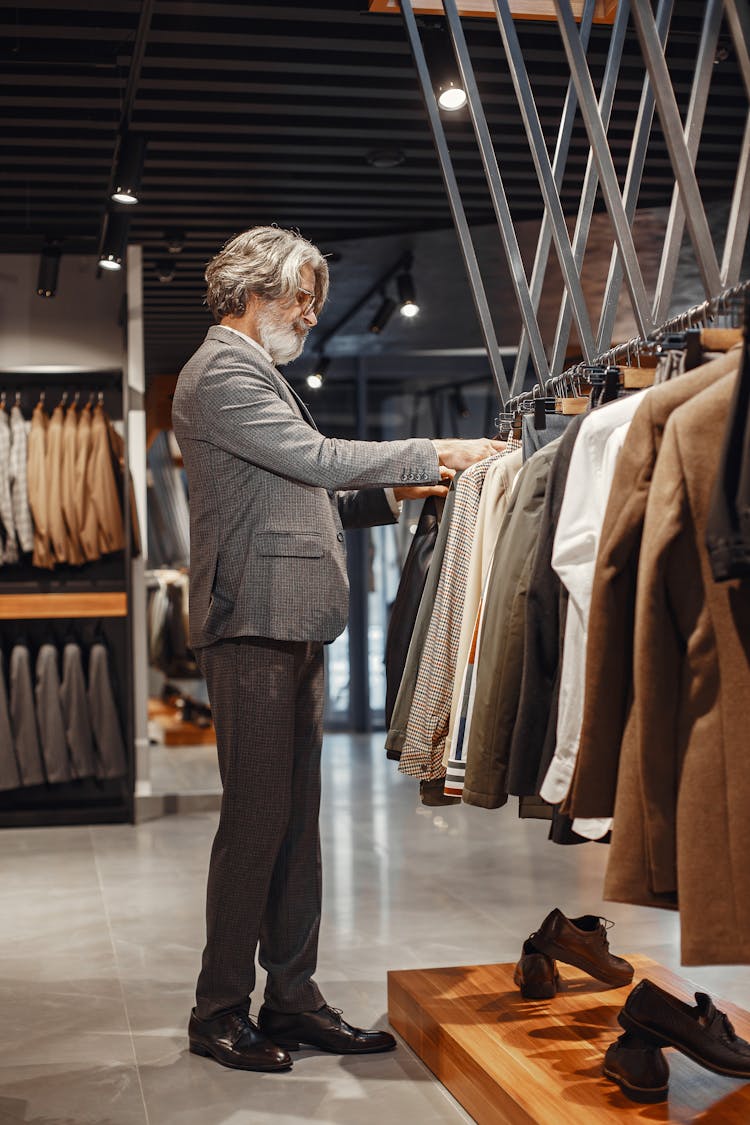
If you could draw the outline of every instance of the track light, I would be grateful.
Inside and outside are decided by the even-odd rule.
[[[186,236],[184,231],[170,227],[164,234],[167,250],[170,255],[177,255],[183,251]]]
[[[320,389],[322,386],[331,362],[330,357],[324,356],[320,356],[316,366],[312,372],[306,378],[307,385],[312,389]]]
[[[414,286],[411,274],[407,272],[403,272],[397,276],[397,284],[399,296],[399,310],[402,316],[409,318],[415,317],[419,312],[419,306],[416,301]]]
[[[376,334],[380,334],[387,325],[397,306],[396,300],[384,295],[382,301],[369,326],[369,332]]]
[[[108,212],[105,217],[101,249],[98,262],[100,268],[112,271],[121,269],[126,252],[129,223],[129,218],[126,214],[114,212]]]
[[[59,243],[55,240],[46,240],[40,255],[36,292],[38,296],[45,298],[51,298],[55,296],[57,287],[61,253]]]
[[[177,265],[174,257],[165,259],[161,259],[156,262],[155,266],[159,282],[165,284],[171,283],[175,279]]]
[[[452,402],[453,408],[457,416],[464,418],[470,416],[470,409],[466,399],[460,387],[456,387],[452,394]]]
[[[111,195],[112,200],[121,204],[132,205],[138,203],[146,146],[146,138],[140,134],[125,133],[121,135],[113,189]]]
[[[439,106],[444,110],[451,112],[459,110],[467,104],[467,95],[462,85],[449,35],[444,23],[439,21],[425,26],[422,35],[422,41],[429,72],[433,83]]]

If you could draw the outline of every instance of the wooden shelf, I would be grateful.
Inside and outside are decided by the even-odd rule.
[[[750,1119],[750,1084],[712,1074],[673,1049],[666,1052],[670,1070],[670,1101],[649,1107],[629,1101],[616,1084],[600,1076],[605,1049],[622,1032],[616,1018],[633,985],[611,990],[570,966],[559,964],[563,985],[554,1000],[525,1002],[513,980],[513,963],[450,968],[396,971],[388,973],[389,1021],[479,1125],[612,1125],[653,1119],[665,1125],[681,1125],[699,1121],[704,1125],[745,1125]],[[681,998],[694,1003],[693,994],[699,988],[648,958],[626,955],[636,968],[634,983],[645,977]],[[750,1014],[716,997],[717,1006],[728,1014],[740,1036],[750,1039]]]
[[[0,595],[0,620],[123,617],[127,616],[127,596],[123,591],[112,593],[58,593],[12,594]]]
[[[511,0],[510,7],[514,19],[541,20],[556,21],[556,9],[553,0]],[[458,7],[460,16],[484,18],[496,18],[493,0],[458,0]],[[598,24],[613,24],[617,9],[617,0],[597,0],[593,23]],[[412,7],[416,15],[427,14],[438,16],[444,16],[442,0],[413,0]],[[373,12],[390,13],[398,13],[400,9],[399,0],[370,0],[369,10]],[[584,0],[572,0],[571,7],[576,20],[581,21]]]

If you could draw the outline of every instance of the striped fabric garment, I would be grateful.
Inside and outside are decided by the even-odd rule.
[[[465,471],[457,488],[455,506],[433,610],[421,660],[399,768],[400,772],[426,781],[445,776],[443,753],[448,732],[464,599],[474,530],[485,476],[491,464],[520,446],[512,439],[504,451],[475,464]]]
[[[474,669],[481,630],[481,622],[485,591],[483,589],[476,615],[473,635],[467,663],[463,674],[461,686],[461,705],[460,712],[454,725],[444,788],[445,796],[462,796],[466,764],[463,752],[470,724],[475,685]]]

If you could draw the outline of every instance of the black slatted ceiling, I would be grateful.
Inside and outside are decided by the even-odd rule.
[[[346,239],[432,230],[450,226],[450,215],[401,18],[369,14],[364,0],[330,0],[321,4],[156,0],[131,125],[149,139],[141,203],[132,211],[131,240],[144,245],[147,366],[150,371],[176,371],[202,335],[208,320],[201,304],[203,264],[228,236],[257,222],[296,226],[325,249]],[[21,4],[0,1],[0,232],[4,251],[36,252],[46,236],[59,236],[68,252],[95,253],[141,5],[138,0],[46,0]],[[469,44],[514,217],[519,221],[540,215],[539,191],[495,22],[475,19],[466,23]],[[696,171],[705,199],[730,197],[747,107],[726,26],[721,41],[730,47],[728,58],[717,67]],[[556,25],[536,22],[517,25],[551,152],[569,76]],[[467,111],[444,119],[470,222],[489,223],[493,217]],[[624,177],[644,71],[634,31],[630,30],[609,137],[618,172]],[[687,108],[704,6],[699,0],[678,0],[667,56],[682,112]],[[668,205],[674,181],[657,121],[639,206]],[[565,211],[576,213],[588,146],[579,120],[562,193]],[[174,282],[166,286],[158,281],[154,263],[166,255],[165,233],[173,227],[186,232]],[[365,158],[372,149],[396,146],[404,151],[405,163],[389,170],[372,168]],[[595,81],[600,80],[610,29],[594,28],[588,54]],[[336,319],[351,300],[344,254],[328,316]]]

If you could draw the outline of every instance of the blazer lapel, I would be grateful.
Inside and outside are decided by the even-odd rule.
[[[266,360],[262,353],[251,344],[233,331],[227,331],[224,325],[213,325],[208,331],[208,335],[221,334],[221,338],[229,342],[237,342],[246,347],[252,355],[275,379],[283,396],[284,391],[291,395],[299,409],[305,421],[317,430],[315,422],[307,406],[290,384],[273,364]]]

